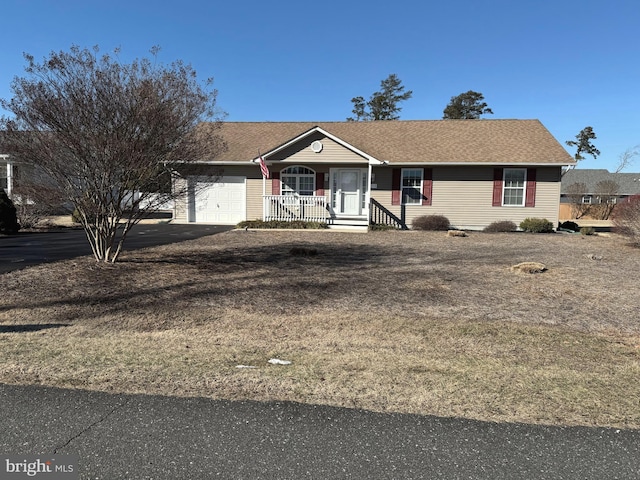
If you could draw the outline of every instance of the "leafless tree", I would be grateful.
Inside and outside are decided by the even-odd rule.
[[[583,203],[583,199],[587,193],[587,186],[583,183],[573,183],[568,186],[566,195],[571,205],[571,210],[572,218],[578,219],[588,214],[591,206],[590,204]]]
[[[591,205],[589,213],[594,219],[603,220],[608,220],[615,207],[619,192],[619,184],[612,180],[601,180],[595,186],[595,195],[598,200],[596,204]]]
[[[617,232],[627,236],[637,245],[640,245],[640,195],[635,195],[625,199],[625,200],[618,205],[613,215],[613,221]]]
[[[39,168],[49,176],[52,184],[75,209],[76,216],[84,228],[97,262],[116,262],[130,228],[168,200],[183,195],[185,191],[170,188],[176,166],[214,157],[225,147],[219,131],[222,114],[216,110],[216,93],[211,80],[200,83],[192,67],[179,61],[166,65],[157,63],[158,47],[151,49],[152,59],[137,59],[129,63],[120,62],[117,49],[112,55],[98,53],[100,48],[84,49],[74,46],[67,52],[53,52],[40,63],[26,53],[26,76],[13,79],[13,99],[0,99],[0,106],[14,115],[0,118],[3,149],[21,162]]]
[[[640,144],[628,149],[619,156],[619,162],[617,167],[614,173],[619,173],[632,165],[635,159],[640,153]]]

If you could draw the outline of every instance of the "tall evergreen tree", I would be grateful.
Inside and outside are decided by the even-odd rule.
[[[571,140],[564,142],[569,146],[576,147],[576,152],[574,156],[576,161],[584,160],[584,154],[593,156],[594,160],[601,152],[590,142],[597,138],[596,135],[591,126],[587,126],[576,135],[576,140]]]
[[[481,93],[470,90],[457,96],[451,97],[450,103],[446,107],[443,112],[444,114],[443,119],[479,119],[484,114],[494,114],[488,106],[486,102],[484,102],[484,95]]]
[[[401,81],[396,74],[390,74],[385,80],[381,81],[381,89],[373,93],[367,102],[362,96],[355,97],[350,100],[354,106],[352,112],[355,116],[347,118],[348,121],[393,120],[398,120],[401,109],[398,105],[401,102],[411,98],[413,92],[410,90],[405,92]]]

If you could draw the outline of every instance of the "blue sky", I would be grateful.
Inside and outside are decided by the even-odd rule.
[[[325,0],[321,2],[236,0],[176,1],[4,0],[1,9],[3,20],[0,32],[0,97],[9,98],[11,78],[24,73],[23,51],[42,59],[52,51],[67,50],[73,43],[83,48],[98,45],[104,53],[120,46],[122,60],[148,56],[151,46],[161,46],[160,59],[164,64],[180,58],[194,67],[202,79],[213,76],[219,93],[218,104],[230,121],[340,121],[351,115],[351,98],[360,95],[368,98],[391,72],[397,74],[414,97],[402,104],[401,119],[439,119],[451,97],[471,89],[483,93],[494,114],[485,118],[538,118],[563,145],[587,125],[592,126],[598,137],[594,143],[602,152],[598,159],[581,161],[580,168],[615,168],[623,151],[640,144],[640,44],[638,33],[640,6],[639,0],[452,0],[444,1],[410,0],[382,1]],[[640,157],[627,171],[640,171]]]

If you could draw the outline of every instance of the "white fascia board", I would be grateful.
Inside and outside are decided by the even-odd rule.
[[[314,133],[318,132],[324,135],[339,144],[357,154],[365,158],[371,165],[381,165],[383,162],[362,151],[339,138],[331,134],[320,127],[316,126],[292,139],[291,140],[276,148],[261,155],[267,163],[267,157],[276,153],[284,149],[306,137]],[[259,162],[259,157],[254,157],[253,162]]]
[[[188,162],[184,162],[185,164],[196,165],[253,165],[255,161],[251,160],[252,161],[206,161]]]
[[[475,166],[498,167],[512,167],[516,168],[537,167],[561,167],[573,165],[574,164],[562,163],[492,163],[470,162],[395,162],[391,163],[389,162],[384,164],[387,166],[464,166]]]

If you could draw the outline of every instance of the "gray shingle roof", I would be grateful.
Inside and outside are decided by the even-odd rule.
[[[256,158],[258,150],[265,154],[317,126],[378,160],[393,163],[412,162],[439,163],[534,164],[572,165],[575,161],[560,144],[538,120],[427,120],[423,121],[327,122],[223,122],[221,133],[227,144],[228,150],[212,160],[226,162],[248,161]]]
[[[569,186],[576,183],[582,183],[586,185],[586,194],[598,194],[596,186],[598,182],[605,181],[613,181],[617,183],[619,187],[618,192],[621,195],[633,195],[640,194],[640,173],[612,173],[605,169],[574,169],[565,173],[562,179],[561,189],[561,193],[566,193]]]

